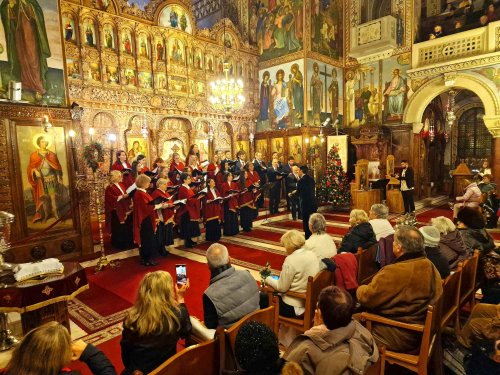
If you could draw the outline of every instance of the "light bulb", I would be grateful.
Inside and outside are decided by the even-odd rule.
[[[92,127],[90,127],[88,131],[89,131],[89,135],[94,135],[95,133],[95,129]]]
[[[72,129],[68,132],[69,137],[74,138],[76,136],[76,132]]]
[[[115,142],[117,138],[116,134],[112,133],[108,134],[108,140],[111,142]]]

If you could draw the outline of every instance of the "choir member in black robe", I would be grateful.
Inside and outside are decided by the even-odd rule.
[[[132,200],[126,192],[126,188],[122,181],[123,177],[121,172],[113,169],[110,173],[110,184],[106,187],[105,194],[105,228],[107,233],[111,235],[111,244],[114,248],[122,250],[134,247],[132,233]]]
[[[223,232],[225,236],[231,236],[235,235],[239,233],[239,227],[237,211],[238,209],[238,193],[231,193],[231,191],[239,192],[239,188],[237,184],[233,181],[233,177],[232,173],[228,172],[225,176],[225,181],[222,185],[222,189],[221,193],[224,198],[229,197],[224,203],[224,219]]]
[[[203,209],[205,225],[206,235],[206,240],[208,241],[215,242],[219,240],[221,236],[221,223],[223,219],[223,213],[222,200],[216,198],[221,198],[221,194],[217,191],[214,178],[209,178],[207,182],[208,184],[208,191],[206,196],[204,200],[204,207]]]
[[[157,247],[160,255],[167,256],[169,253],[166,247],[174,244],[174,235],[173,231],[174,221],[174,209],[173,200],[170,195],[166,190],[170,180],[163,178],[159,178],[156,183],[157,187],[151,195],[153,199],[162,198],[166,200],[168,207],[156,211],[157,226],[155,236],[156,234]]]

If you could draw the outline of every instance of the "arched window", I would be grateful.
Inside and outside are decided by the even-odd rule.
[[[484,108],[479,107],[466,110],[459,119],[458,124],[458,148],[457,152],[460,159],[473,158],[486,158],[492,155],[492,136],[486,127],[483,120],[484,112]]]

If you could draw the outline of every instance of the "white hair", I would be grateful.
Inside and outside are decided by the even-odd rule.
[[[314,213],[310,216],[308,225],[309,223],[312,232],[315,233],[321,234],[325,232],[326,222],[326,221],[323,215],[319,213]]]
[[[214,269],[220,267],[229,263],[229,256],[227,247],[222,244],[218,243],[214,243],[207,249],[206,254],[207,261],[210,268]]]
[[[389,211],[388,207],[386,205],[380,204],[373,204],[370,209],[373,213],[374,214],[380,219],[387,219]]]
[[[440,217],[432,218],[431,221],[431,225],[437,229],[442,235],[445,235],[456,230],[456,227],[454,223],[448,218],[443,216],[438,216]]]

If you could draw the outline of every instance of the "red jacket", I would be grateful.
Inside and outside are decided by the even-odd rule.
[[[358,287],[357,276],[358,264],[355,255],[351,253],[342,253],[334,256],[334,260],[337,267],[335,271],[335,285],[339,287],[348,291],[350,290],[354,290]]]

